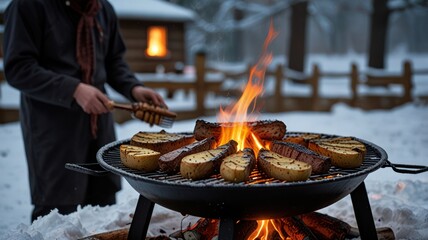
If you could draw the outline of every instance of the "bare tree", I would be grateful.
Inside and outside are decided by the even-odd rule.
[[[372,0],[372,4],[373,8],[371,18],[370,32],[369,49],[369,58],[368,63],[369,67],[377,68],[382,69],[385,67],[385,61],[387,38],[387,34],[389,23],[389,19],[391,14],[395,12],[399,12],[404,11],[410,8],[417,7],[428,7],[428,0]]]

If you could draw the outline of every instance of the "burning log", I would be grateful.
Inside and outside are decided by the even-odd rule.
[[[237,123],[229,122],[231,123],[213,123],[202,120],[197,120],[195,125],[194,132],[194,136],[196,140],[200,140],[211,137],[215,137],[217,140],[221,137],[222,128],[231,128],[235,127],[239,124],[243,124],[250,128],[252,133],[261,139],[270,140],[278,140],[282,139],[285,135],[286,131],[286,125],[282,122],[277,120],[275,121],[270,121],[266,120],[260,121]]]
[[[300,215],[300,218],[305,225],[321,240],[328,239],[332,239],[330,240],[337,239],[337,240],[344,239],[350,233],[351,227],[350,225],[336,218],[329,216],[325,214],[315,212],[311,212],[306,214]]]
[[[294,240],[316,240],[318,239],[312,232],[309,228],[305,226],[305,225],[299,218],[295,217],[285,217],[278,220],[282,222],[281,226],[282,228],[289,237]]]
[[[233,239],[238,240],[258,240],[262,239],[277,240],[336,240],[351,239],[360,237],[358,229],[352,227],[347,223],[341,220],[322,213],[313,212],[297,216],[275,219],[258,221],[254,220],[240,220],[236,222]],[[200,218],[197,222],[189,226],[185,229],[179,230],[168,236],[174,239],[192,239],[196,240],[213,239],[217,239],[219,232],[219,219]],[[378,240],[395,240],[394,232],[389,228],[377,228]],[[148,239],[159,239],[157,238],[145,238]],[[161,239],[169,239],[167,238],[158,238]]]
[[[332,217],[328,215],[316,212],[313,212],[305,214],[299,216],[303,223],[321,240],[341,240],[349,238],[356,238],[361,236],[358,229],[350,226],[349,224],[337,218]],[[376,228],[378,240],[395,240],[395,235],[391,228],[384,227],[382,228]]]

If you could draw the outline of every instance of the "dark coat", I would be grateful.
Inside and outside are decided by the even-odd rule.
[[[90,128],[90,116],[83,111],[73,98],[73,94],[81,78],[80,68],[76,60],[76,32],[79,15],[66,5],[66,1],[56,0],[13,0],[5,11],[4,56],[5,75],[9,84],[21,92],[21,108],[20,117],[28,166],[32,201],[35,205],[69,205],[82,203],[85,195],[88,176],[65,169],[65,163],[96,162],[95,156],[88,153],[90,144],[94,144],[97,149],[106,144],[115,140],[114,125],[112,113],[98,116],[98,138],[94,141]],[[117,17],[111,5],[106,0],[101,0],[102,6],[96,17],[103,30],[103,37],[94,29],[96,59],[94,77],[94,86],[105,92],[105,83],[132,101],[131,88],[140,84],[129,69],[123,58],[125,46],[119,33]],[[120,179],[116,176],[105,179],[105,186],[114,193],[120,189]]]

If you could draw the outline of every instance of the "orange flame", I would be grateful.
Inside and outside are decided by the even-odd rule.
[[[248,240],[254,240],[258,239],[263,240],[268,240],[269,237],[271,232],[275,230],[279,235],[282,239],[287,239],[287,237],[283,235],[281,229],[280,231],[280,226],[277,226],[273,220],[257,220],[258,226],[256,230],[252,232],[252,233],[248,238]]]
[[[242,150],[246,147],[252,148],[256,154],[263,146],[262,141],[257,136],[252,133],[250,128],[244,122],[254,121],[258,118],[255,115],[256,103],[257,97],[263,94],[263,89],[265,73],[268,66],[271,62],[273,57],[271,52],[268,52],[268,46],[278,34],[275,30],[272,21],[271,22],[268,34],[265,40],[261,57],[255,65],[251,68],[248,81],[239,100],[233,105],[228,106],[224,111],[221,107],[217,117],[218,122],[233,123],[232,127],[224,127],[223,126],[219,144],[224,144],[233,138],[238,144],[238,150]],[[252,104],[250,115],[248,112]]]

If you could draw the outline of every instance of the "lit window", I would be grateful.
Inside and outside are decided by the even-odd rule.
[[[150,57],[165,57],[168,55],[167,44],[167,31],[166,27],[158,26],[153,26],[148,28],[147,37],[147,43],[146,55]]]

